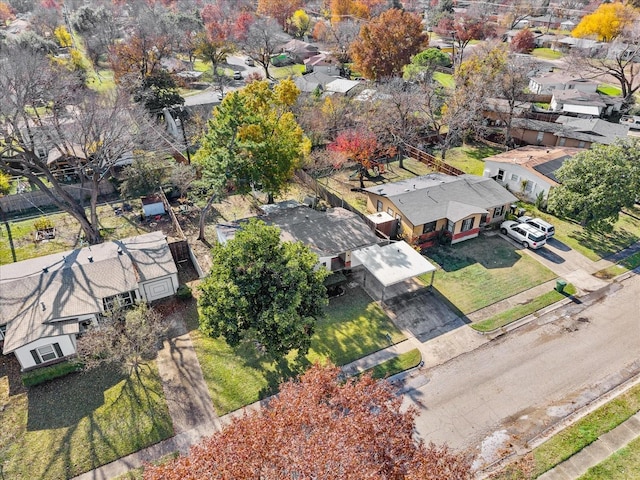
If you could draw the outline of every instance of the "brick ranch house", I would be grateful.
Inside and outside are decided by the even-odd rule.
[[[398,221],[398,235],[415,245],[425,247],[433,245],[439,235],[445,234],[450,237],[453,244],[478,236],[481,227],[502,221],[511,204],[517,200],[515,196],[492,179],[466,174],[458,176],[452,176],[436,173],[392,183],[378,185],[364,189],[367,196],[367,207],[370,212],[385,212]]]

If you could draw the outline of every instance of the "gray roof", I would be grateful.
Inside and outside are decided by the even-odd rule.
[[[477,213],[488,213],[487,209],[517,201],[516,197],[492,179],[467,174],[455,177],[441,174],[431,174],[382,186],[368,188],[364,190],[379,195],[387,196],[408,220],[414,225],[419,225],[445,218],[455,222]]]
[[[600,107],[605,108],[606,104],[598,93],[590,93],[584,92],[574,89],[568,90],[553,90],[552,95],[557,100],[575,105],[579,105]]]
[[[338,77],[329,75],[319,71],[306,74],[295,78],[294,82],[299,89],[303,92],[309,93],[313,93],[319,86],[322,90],[329,83],[333,81]]]
[[[294,201],[288,201],[277,204],[262,206],[266,214],[257,217],[266,223],[281,228],[281,240],[292,242],[301,241],[320,257],[333,257],[343,253],[374,244],[380,241],[369,226],[355,213],[339,207],[328,209],[324,212],[318,211]],[[242,224],[242,221],[216,225],[218,237],[223,242],[232,239]]]
[[[614,143],[617,139],[627,137],[629,128],[627,126],[611,123],[598,118],[586,119],[582,119],[573,117],[561,116],[556,121],[556,123],[524,118],[514,118],[512,122],[512,128],[538,131],[552,133],[559,137],[571,138],[588,142],[606,144],[606,145]]]
[[[0,267],[0,325],[8,324],[3,353],[8,353],[39,338],[64,333],[75,328],[58,321],[70,318],[102,312],[102,298],[137,289],[139,282],[178,273],[164,236],[160,231],[135,237],[101,244],[61,253],[31,259]]]
[[[305,206],[298,206],[291,208],[286,208],[271,213],[261,218],[268,224],[278,226],[281,230],[281,237],[286,241],[300,241],[321,257],[331,257],[366,246],[378,243],[380,240],[371,229],[357,214],[338,207],[329,209],[325,212],[315,210]]]

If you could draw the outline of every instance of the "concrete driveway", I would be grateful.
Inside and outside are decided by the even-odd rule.
[[[427,287],[423,288],[388,299],[383,302],[382,306],[386,313],[400,329],[410,334],[422,343],[465,325],[466,323],[437,292]]]

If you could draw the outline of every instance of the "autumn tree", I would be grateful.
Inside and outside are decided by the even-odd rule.
[[[598,40],[608,42],[616,38],[638,18],[638,11],[633,7],[620,2],[615,2],[611,3],[603,3],[592,13],[584,16],[579,23],[571,33],[573,37],[579,38],[595,36]]]
[[[100,318],[97,325],[91,327],[79,337],[77,348],[78,356],[86,368],[94,368],[100,365],[107,364],[118,365],[126,374],[139,373],[140,368],[156,356],[159,342],[168,330],[168,325],[160,314],[145,303],[140,303],[131,309],[115,308]]]
[[[101,182],[109,178],[112,167],[125,155],[135,151],[161,152],[162,148],[161,140],[142,110],[131,104],[129,96],[119,91],[112,97],[106,96],[100,97],[85,88],[76,75],[51,65],[45,55],[13,47],[0,51],[0,91],[12,93],[0,97],[0,169],[14,176],[23,176],[49,197],[52,203],[78,221],[87,241],[92,244],[101,241],[97,205]],[[76,198],[63,186],[64,175],[77,178],[88,199],[88,216],[83,197]],[[56,171],[56,161],[49,162],[47,154],[64,160],[68,166],[64,172]]]
[[[172,50],[170,42],[167,37],[149,34],[144,31],[142,31],[129,38],[112,46],[110,50],[109,58],[116,82],[126,79],[131,79],[140,80],[150,75],[154,74],[161,69],[161,60],[169,56]]]
[[[15,16],[13,9],[10,5],[5,2],[0,2],[0,25],[5,25],[16,17]]]
[[[523,53],[527,54],[531,52],[535,47],[535,39],[533,34],[530,29],[523,29],[518,32],[512,39],[510,46],[511,50],[517,53]]]
[[[272,89],[267,81],[254,81],[241,90],[229,94],[215,110],[207,132],[202,137],[200,149],[193,161],[200,166],[203,182],[207,187],[207,203],[201,211],[200,239],[204,239],[204,219],[214,199],[224,195],[230,189],[243,195],[257,188],[268,193],[269,203],[273,202],[273,197],[281,192],[310,149],[310,143],[295,118],[291,110],[299,94],[299,90],[291,80],[283,80]]]
[[[252,22],[248,26],[245,34],[238,40],[238,44],[247,55],[263,68],[266,80],[272,78],[269,72],[269,67],[271,63],[271,56],[279,52],[278,47],[286,41],[287,37],[274,19],[267,17],[259,17]]]
[[[337,152],[343,155],[345,161],[349,160],[357,163],[358,165],[360,188],[365,188],[364,181],[364,176],[368,169],[372,167],[379,147],[376,135],[372,132],[362,129],[357,130],[349,130],[341,132],[333,143],[327,147],[330,151]]]
[[[258,341],[269,355],[279,359],[292,350],[297,350],[300,357],[308,352],[316,320],[323,316],[323,308],[327,303],[326,290],[322,281],[329,274],[325,268],[316,268],[318,257],[306,246],[301,243],[281,242],[279,229],[254,219],[242,225],[233,238],[224,244],[216,244],[212,251],[212,270],[199,287],[200,329],[206,334],[215,338],[222,335],[229,345],[236,346],[243,340]]]
[[[462,61],[464,57],[464,52],[466,48],[472,40],[484,40],[494,35],[495,31],[494,26],[482,16],[469,13],[465,13],[456,16],[455,18],[447,16],[442,18],[434,30],[440,35],[447,38],[451,38],[454,45],[455,53],[455,57],[453,61],[454,66],[459,65]]]
[[[311,26],[310,17],[304,10],[300,9],[294,12],[292,16],[288,21],[289,27],[289,31],[297,37],[300,38],[304,37],[308,32]]]
[[[260,15],[268,16],[276,20],[286,32],[290,24],[288,21],[294,14],[298,10],[303,6],[303,0],[258,0],[257,13]]]
[[[622,209],[632,207],[637,200],[640,189],[640,139],[623,139],[612,145],[594,145],[588,150],[583,151],[566,161],[555,173],[561,184],[553,189],[548,199],[548,207],[551,212],[577,220],[589,230],[608,232],[612,231]]]
[[[386,11],[366,24],[362,26],[359,36],[351,46],[350,51],[355,64],[355,68],[367,78],[374,79],[401,75],[403,67],[411,62],[411,57],[427,46],[428,38],[423,29],[420,16],[415,14],[396,9],[391,9]]]
[[[279,394],[271,398],[265,407],[234,420],[221,431],[192,448],[189,454],[157,466],[147,465],[144,472],[144,480],[190,480],[198,478],[255,478],[274,479],[287,478],[337,480],[353,480],[367,478],[380,478],[414,480],[470,480],[472,476],[469,463],[463,456],[432,444],[426,445],[414,439],[414,423],[417,412],[414,408],[405,409],[395,388],[385,381],[375,381],[368,375],[344,381],[337,366],[316,364],[296,381],[291,380],[281,385]]]

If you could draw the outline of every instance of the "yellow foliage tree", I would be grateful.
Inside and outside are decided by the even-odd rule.
[[[596,36],[599,41],[611,41],[620,35],[626,27],[630,26],[638,16],[638,10],[629,5],[617,2],[615,3],[603,3],[591,14],[584,16],[580,22],[572,32],[572,36],[578,38]]]
[[[295,29],[295,33],[297,36],[302,37],[309,31],[311,25],[309,16],[304,10],[300,9],[295,11],[289,22]]]
[[[60,47],[64,48],[72,46],[72,38],[70,34],[64,26],[58,26],[54,31],[54,35]]]

